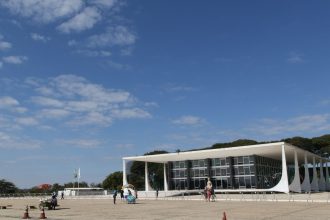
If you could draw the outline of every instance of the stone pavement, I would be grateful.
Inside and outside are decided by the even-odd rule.
[[[185,200],[177,199],[166,200],[160,199],[138,199],[136,204],[127,204],[119,200],[115,206],[111,197],[69,199],[59,200],[60,205],[57,210],[45,210],[47,219],[78,219],[82,220],[93,219],[142,219],[146,220],[163,219],[201,219],[205,220],[212,219],[221,219],[225,211],[228,220],[275,219],[306,220],[304,219],[323,220],[330,219],[330,204],[326,202],[294,202],[284,201],[280,202],[276,201],[240,201],[240,195],[237,195],[237,199],[226,200],[223,198],[214,202],[206,202],[202,200],[196,200],[197,197],[186,198]],[[38,207],[39,202],[39,198],[31,198],[27,199],[0,199],[0,206],[12,205],[5,209],[0,209],[0,219],[19,219],[23,216],[26,205]],[[31,219],[38,219],[41,212],[37,209],[29,211]]]

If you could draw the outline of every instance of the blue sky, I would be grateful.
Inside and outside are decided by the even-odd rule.
[[[227,142],[242,138],[254,139],[260,141],[277,140],[294,136],[313,137],[328,133],[330,129],[330,39],[330,3],[326,1],[207,1],[174,1],[68,0],[2,0],[0,6],[0,178],[8,179],[20,187],[30,187],[45,183],[64,183],[72,181],[74,169],[81,167],[81,180],[89,183],[102,181],[109,173],[122,169],[122,156],[141,155],[152,150],[164,150],[171,151],[205,147],[218,142]]]

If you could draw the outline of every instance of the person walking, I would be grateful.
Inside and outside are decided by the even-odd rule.
[[[116,204],[117,190],[114,190],[113,197],[113,203]]]
[[[125,199],[124,198],[124,192],[122,187],[120,191],[121,200]]]

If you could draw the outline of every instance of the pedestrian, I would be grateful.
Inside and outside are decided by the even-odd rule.
[[[121,200],[125,199],[124,198],[124,192],[122,188],[121,187],[120,192]]]
[[[158,199],[159,191],[157,187],[156,192],[156,199]]]
[[[61,199],[64,199],[64,191],[62,191],[61,194]]]
[[[113,203],[116,204],[117,190],[114,190],[113,195]]]

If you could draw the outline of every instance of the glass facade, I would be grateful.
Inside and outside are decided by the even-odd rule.
[[[206,186],[207,178],[210,176],[214,189],[266,189],[274,186],[280,181],[282,166],[281,161],[255,155],[250,155],[248,156],[231,157],[221,158],[216,158],[197,160],[179,161],[169,162],[169,188],[172,190],[202,189]]]

